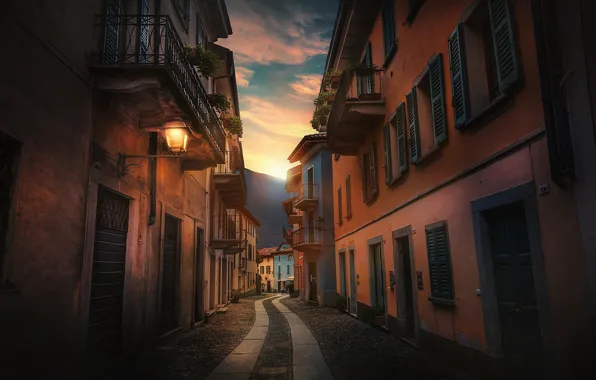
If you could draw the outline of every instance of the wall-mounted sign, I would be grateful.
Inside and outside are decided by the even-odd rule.
[[[423,279],[421,270],[416,272],[417,282],[417,286],[418,290],[423,290]]]

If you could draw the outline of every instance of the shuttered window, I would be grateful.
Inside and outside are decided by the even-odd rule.
[[[432,117],[435,146],[437,146],[447,140],[447,126],[445,110],[445,100],[443,76],[443,67],[442,54],[437,54],[429,63],[429,70],[428,70],[430,82],[431,107],[432,111]]]
[[[449,46],[450,68],[452,84],[452,105],[454,109],[455,127],[459,128],[466,123],[469,117],[469,97],[465,49],[463,27],[463,25],[458,25],[450,37],[449,42]]]
[[[337,191],[337,198],[338,218],[338,223],[340,226],[343,222],[343,214],[342,195],[342,190],[340,186]]]
[[[390,59],[390,55],[394,54],[394,49],[396,45],[396,41],[395,10],[394,4],[395,0],[385,0],[385,2],[382,11],[382,18],[383,36],[384,48],[385,60]]]
[[[174,5],[182,23],[182,25],[187,32],[188,28],[190,19],[190,0],[173,0]]]
[[[500,91],[505,92],[511,86],[517,82],[520,76],[517,58],[515,48],[515,43],[513,29],[513,23],[509,7],[508,0],[489,0],[489,11],[493,41],[493,46],[497,65],[497,69]]]
[[[376,161],[375,157],[376,155],[376,149],[375,144],[372,144],[367,152],[361,156],[360,162],[362,177],[362,184],[363,202],[367,203],[375,199],[378,194],[378,185]]]
[[[447,228],[447,224],[443,221],[428,225],[425,227],[429,269],[429,273],[431,290],[430,301],[437,304],[454,305],[454,293],[452,275],[451,258]]]
[[[407,148],[406,125],[407,123],[406,118],[406,114],[405,103],[401,102],[398,106],[396,110],[395,118],[396,122],[397,144],[397,149],[399,169],[400,174],[408,170]]]
[[[391,152],[392,148],[391,143],[391,131],[390,129],[391,127],[389,123],[384,126],[383,132],[384,144],[384,151],[385,183],[390,184],[393,178],[392,167],[392,161]]]
[[[407,109],[407,113],[408,135],[410,143],[410,159],[413,164],[415,164],[421,156],[420,137],[418,119],[417,101],[416,88],[414,87],[406,96]]]
[[[358,95],[365,94],[372,94],[374,90],[374,74],[373,73],[363,76],[357,76],[357,87]],[[367,67],[372,67],[373,63],[372,60],[372,47],[370,42],[368,42],[365,49],[365,54],[362,63]]]
[[[346,215],[347,219],[352,217],[352,213],[351,192],[351,179],[349,175],[348,175],[346,179],[345,183],[346,211]]]

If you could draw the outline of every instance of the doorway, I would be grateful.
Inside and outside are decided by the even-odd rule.
[[[179,273],[180,260],[179,256],[180,238],[180,220],[170,215],[166,214],[165,219],[163,247],[162,277],[161,290],[161,302],[160,331],[162,335],[179,327],[178,318],[178,295]]]
[[[349,311],[353,316],[357,316],[357,282],[356,284],[357,279],[355,261],[355,253],[353,249],[349,249],[350,273],[350,293],[348,299],[348,307]]]
[[[371,305],[375,318],[375,323],[386,327],[386,313],[385,290],[385,285],[384,266],[381,243],[375,243],[369,246],[370,257],[369,261],[371,274]]]
[[[540,370],[543,366],[543,343],[537,301],[536,289],[526,214],[524,203],[520,201],[488,210],[483,212],[486,231],[487,244],[490,251],[501,339],[501,347],[505,362],[506,371],[533,378],[540,374]]]
[[[195,322],[201,321],[204,317],[204,300],[203,283],[204,273],[203,269],[204,261],[204,230],[201,228],[196,228],[196,241],[195,264],[195,305],[194,316]]]
[[[216,259],[214,255],[209,255],[210,276],[209,277],[209,310],[214,310],[216,306],[215,304],[216,282]]]
[[[318,293],[317,284],[317,267],[316,262],[309,262],[308,264],[309,282],[309,296],[308,298],[309,302],[310,302],[318,304],[318,300],[317,291]]]
[[[121,353],[122,341],[123,298],[125,286],[125,274],[129,217],[129,199],[100,186],[98,192],[93,255],[91,288],[87,334],[88,353],[95,359],[100,362],[117,357]]]
[[[398,278],[397,290],[398,304],[400,330],[400,335],[404,338],[415,341],[416,337],[416,309],[414,288],[413,281],[413,273],[414,269],[412,253],[410,249],[410,235],[406,235],[395,239],[395,244],[397,256],[395,261],[396,263],[396,271]]]
[[[340,291],[340,295],[346,299],[345,308],[347,312],[349,310],[347,300],[348,299],[347,292],[347,283],[346,262],[346,258],[345,251],[339,251],[339,265]]]
[[[307,194],[306,199],[311,199],[315,198],[314,195],[314,168],[312,165],[309,169],[308,167],[307,176]]]

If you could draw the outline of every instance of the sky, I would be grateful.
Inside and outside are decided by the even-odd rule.
[[[244,130],[242,139],[245,165],[248,169],[285,179],[287,169],[293,165],[286,159],[304,135],[317,132],[309,126],[313,110],[313,101],[318,92],[338,6],[339,0],[226,0],[233,31],[227,39],[220,39],[217,43],[232,50],[234,55],[241,115]]]

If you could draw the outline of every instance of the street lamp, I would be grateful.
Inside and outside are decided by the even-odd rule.
[[[127,169],[132,166],[140,166],[140,164],[126,164],[126,159],[147,159],[149,160],[163,158],[178,158],[186,152],[189,137],[188,128],[182,119],[175,119],[168,122],[163,125],[163,132],[170,155],[133,155],[119,154],[118,167],[118,177],[122,177],[127,174],[128,174]]]

